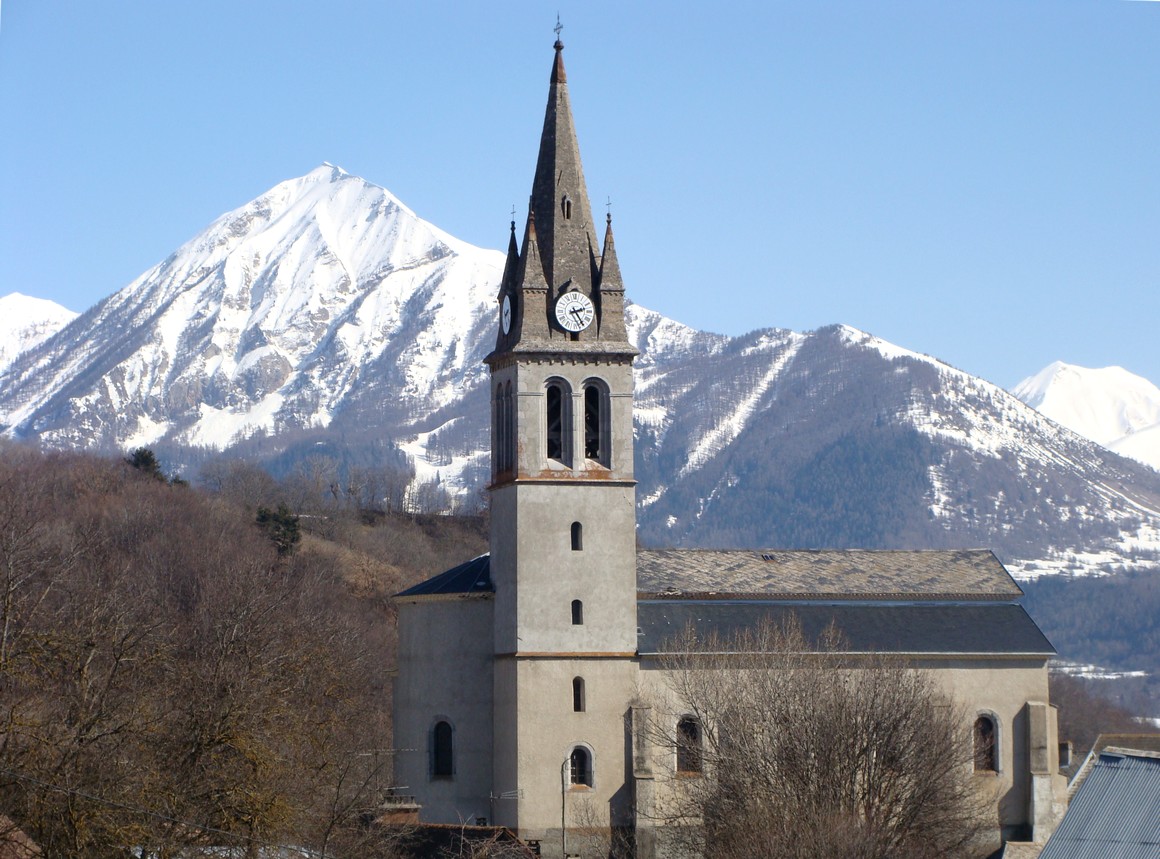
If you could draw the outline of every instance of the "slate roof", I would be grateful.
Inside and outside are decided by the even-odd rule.
[[[991,550],[719,550],[673,549],[637,551],[637,586],[643,598],[724,599],[742,597],[760,599],[936,599],[1012,601],[1024,594]],[[397,596],[488,592],[493,590],[489,570],[489,555],[485,554],[404,591]]]
[[[1055,650],[1021,605],[1006,603],[948,603],[938,602],[903,604],[883,602],[840,603],[751,601],[642,600],[638,602],[638,651],[644,655],[677,651],[682,634],[691,624],[701,637],[711,632],[728,641],[741,630],[753,628],[765,618],[778,627],[795,616],[808,640],[816,641],[832,623],[841,633],[851,653],[1012,654],[1051,656]]]
[[[1154,859],[1160,855],[1160,754],[1108,749],[1102,753],[1070,803],[1064,817],[1040,854],[1040,859]]]
[[[1024,594],[991,550],[736,550],[667,549],[638,551],[637,558],[638,589],[647,594],[706,596],[717,594],[751,595],[764,597],[823,596],[834,598],[905,597],[1012,600]]]
[[[396,594],[397,597],[403,597],[427,595],[445,595],[495,592],[490,576],[490,555],[485,553],[467,562],[452,568],[434,577]]]
[[[677,639],[691,623],[702,636],[712,632],[726,640],[766,618],[778,626],[794,615],[808,637],[816,640],[832,623],[840,630],[852,653],[1009,654],[1052,656],[1056,651],[1023,608],[1012,601],[1022,592],[991,551],[750,551],[652,550],[637,552],[639,649],[642,654],[670,653]],[[494,592],[488,553],[398,593],[398,597],[483,595]]]

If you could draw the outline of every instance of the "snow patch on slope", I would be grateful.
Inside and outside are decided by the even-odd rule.
[[[749,347],[747,351],[761,351],[774,345],[784,345],[782,351],[731,412],[725,415],[707,432],[702,435],[690,451],[687,460],[678,473],[678,478],[683,477],[699,468],[719,453],[741,434],[756,408],[782,371],[797,353],[805,339],[802,335],[792,333],[787,342],[783,337],[771,334]]]

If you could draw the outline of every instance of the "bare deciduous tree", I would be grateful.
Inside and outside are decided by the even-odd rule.
[[[381,620],[351,595],[340,567],[308,546],[291,556],[279,556],[243,509],[93,458],[0,449],[0,807],[42,847],[44,857],[104,857],[137,848],[156,856],[174,856],[183,845],[223,845],[255,855],[266,844],[300,844],[324,851],[357,835],[360,814],[376,805],[374,763],[358,755],[387,736],[382,671],[367,646]]]
[[[994,799],[979,792],[971,777],[971,745],[967,721],[926,674],[885,657],[841,657],[841,641],[832,632],[816,645],[806,640],[798,626],[764,624],[726,641],[688,631],[674,649],[667,672],[673,696],[657,723],[658,738],[683,762],[671,787],[676,803],[669,818],[689,837],[693,849],[715,857],[840,857],[844,859],[908,859],[978,855],[983,833],[997,829]]]

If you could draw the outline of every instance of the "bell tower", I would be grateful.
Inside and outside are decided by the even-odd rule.
[[[521,244],[513,221],[500,293],[496,346],[485,360],[491,370],[492,448],[490,567],[494,591],[495,740],[493,795],[503,796],[516,789],[525,797],[496,807],[496,822],[518,827],[525,837],[533,837],[539,819],[559,822],[561,763],[580,748],[591,766],[608,766],[599,794],[623,784],[623,707],[633,685],[637,643],[632,401],[634,349],[628,341],[624,316],[624,291],[608,216],[600,244],[585,183],[570,104],[561,43],[557,39],[537,164]],[[556,799],[539,812],[530,797],[537,794]]]

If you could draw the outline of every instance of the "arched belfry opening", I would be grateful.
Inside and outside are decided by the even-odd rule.
[[[611,422],[609,389],[602,380],[590,379],[584,383],[584,458],[596,462],[605,467],[611,467]]]
[[[570,467],[572,463],[572,396],[570,386],[563,379],[552,379],[547,382],[545,393],[546,414],[545,435],[545,455],[549,459]]]
[[[493,455],[493,473],[495,477],[510,474],[515,468],[516,437],[515,413],[511,382],[510,380],[497,385],[494,398],[492,427],[493,437],[492,451]]]

